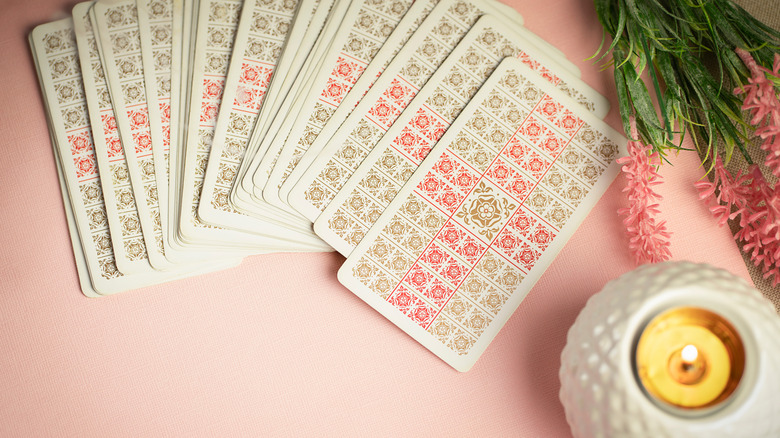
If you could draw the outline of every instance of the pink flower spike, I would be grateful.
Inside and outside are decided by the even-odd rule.
[[[657,223],[654,216],[659,213],[658,205],[651,202],[662,198],[651,187],[661,182],[655,167],[661,163],[659,152],[651,152],[651,147],[647,146],[636,140],[631,140],[628,144],[629,156],[620,158],[616,161],[622,165],[622,171],[626,178],[626,186],[622,191],[628,193],[629,207],[619,209],[618,214],[624,217],[623,221],[629,238],[629,248],[637,264],[662,262],[669,259],[671,255],[669,248],[669,239],[671,235],[666,229],[666,225],[664,221]],[[638,139],[638,135],[635,118],[631,117],[631,139]]]
[[[748,79],[749,84],[735,90],[735,94],[745,94],[742,109],[751,112],[751,124],[757,127],[755,134],[764,140],[760,148],[766,152],[765,164],[775,176],[780,176],[780,103],[773,83],[766,75],[780,76],[780,55],[775,54],[773,71],[759,65],[745,49],[737,48],[736,52],[751,73],[751,78]]]
[[[739,219],[740,229],[734,234],[734,238],[742,243],[742,250],[750,256],[752,262],[763,270],[765,279],[771,277],[774,287],[780,282],[780,193],[766,181],[758,166],[753,165],[748,173],[732,176],[725,168],[719,156],[712,167],[713,179],[712,183],[702,181],[695,183],[701,199],[710,204],[709,209],[720,225],[726,224],[729,219]],[[746,65],[753,71],[759,67],[746,61]],[[767,155],[772,156],[771,152]]]
[[[694,184],[694,187],[700,191],[699,195],[699,199],[702,200],[712,197],[714,195],[716,188],[715,184],[707,181],[699,181]]]

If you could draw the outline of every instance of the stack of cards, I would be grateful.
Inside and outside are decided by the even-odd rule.
[[[523,27],[520,14],[493,0],[102,0],[77,4],[71,18],[37,27],[30,38],[48,113],[74,249],[85,295],[98,296],[235,265],[246,255],[275,252],[336,250],[348,258],[338,275],[344,285],[457,370],[469,369],[615,177],[626,140],[603,122],[609,102],[579,79],[579,70],[562,53]]]

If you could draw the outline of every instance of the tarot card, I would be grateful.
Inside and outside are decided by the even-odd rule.
[[[213,251],[214,247],[183,239],[179,225],[182,220],[182,202],[184,159],[186,148],[189,123],[193,72],[193,66],[192,55],[195,51],[196,35],[200,6],[200,0],[183,2],[183,16],[181,22],[182,35],[180,44],[174,47],[173,53],[175,64],[181,65],[182,75],[179,87],[181,97],[178,103],[178,131],[176,139],[178,144],[170,150],[175,154],[175,165],[171,169],[171,176],[168,180],[175,184],[169,186],[170,195],[169,199],[170,209],[169,214],[173,219],[169,225],[171,236],[171,244],[182,250],[204,249],[208,251]]]
[[[314,236],[298,232],[281,225],[267,222],[253,234],[211,226],[201,221],[197,214],[205,169],[207,164],[228,67],[243,2],[235,0],[203,0],[200,6],[196,48],[192,58],[194,63],[189,126],[184,162],[180,230],[181,238],[186,241],[221,247],[245,248],[257,252],[292,251],[310,251],[327,250],[327,246]]]
[[[331,0],[302,0],[293,20],[289,34],[276,67],[276,71],[285,73],[273,75],[257,117],[256,123],[249,140],[246,156],[251,157],[255,152],[251,145],[257,146],[266,133],[270,123],[278,112],[287,93],[294,92],[291,88],[297,77],[301,73],[305,63],[314,47],[320,32],[325,25],[325,21],[335,1]]]
[[[181,148],[179,206],[179,219],[177,237],[183,244],[203,247],[214,246],[230,247],[230,242],[220,243],[219,234],[220,230],[202,223],[197,215],[201,184],[211,142],[210,133],[216,121],[217,109],[233,45],[234,34],[237,28],[243,1],[239,0],[202,0],[192,12],[190,46],[188,55],[190,76],[188,83],[188,105],[183,115],[186,129],[182,131],[183,142]],[[199,126],[205,122],[203,129]]]
[[[298,3],[292,0],[259,1],[255,0],[245,0],[224,91],[203,185],[198,213],[203,221],[213,225],[250,232],[262,226],[266,222],[273,222],[292,228],[296,228],[302,233],[312,234],[310,224],[269,205],[263,218],[250,217],[235,210],[229,202],[229,193],[234,183],[237,171],[244,154],[271,79],[275,72],[285,42],[289,35],[290,25]],[[308,3],[314,0],[301,0]]]
[[[183,0],[174,0],[173,13],[173,33],[171,55],[171,126],[168,177],[168,229],[166,235],[169,241],[170,247],[178,251],[185,251],[189,249],[178,237],[179,209],[180,202],[179,197],[181,185],[180,176],[182,165],[182,150],[186,140],[184,133],[187,120],[188,97],[190,80],[189,60],[192,24],[192,7],[194,2],[183,2]]]
[[[100,294],[110,293],[120,288],[117,284],[122,275],[117,269],[114,260],[113,250],[92,141],[88,112],[84,95],[73,25],[73,21],[69,18],[35,27],[30,37],[50,123],[56,156],[62,166],[69,196],[72,202],[79,236],[87,263],[93,288]]]
[[[607,113],[609,104],[607,100],[541,53],[511,27],[492,16],[484,15],[421,89],[376,145],[315,222],[315,231],[327,242],[344,255],[349,254],[431,149],[497,65],[506,56],[518,57],[555,86],[601,117]]]
[[[116,269],[111,239],[92,139],[90,121],[83,86],[72,18],[37,26],[29,36],[46,107],[55,155],[66,194],[65,203],[69,205],[73,218],[68,218],[72,239],[76,234],[80,244],[73,242],[74,252],[83,292],[88,296],[107,295],[235,265],[237,260],[222,261],[203,265],[193,265],[184,270],[173,270],[165,273],[149,268],[148,273],[124,275]],[[89,278],[85,279],[81,256]],[[86,287],[87,280],[91,287]]]
[[[176,179],[178,156],[179,94],[181,71],[179,64],[172,61],[181,59],[182,35],[174,30],[182,28],[183,20],[180,1],[166,0],[138,0],[137,3],[142,57],[144,68],[147,103],[149,110],[149,123],[152,140],[155,162],[163,163],[164,167],[156,175],[161,216],[165,228],[166,250],[166,258],[174,263],[191,263],[207,259],[212,260],[218,257],[236,257],[232,254],[219,254],[214,252],[182,247],[175,238],[176,226],[169,223],[178,219],[176,202],[169,197],[179,189]]]
[[[182,73],[179,65],[173,61],[181,61],[181,27],[183,18],[181,1],[167,0],[137,0],[138,20],[147,99],[150,131],[152,140],[155,163],[162,163],[160,171],[156,173],[157,184],[162,223],[165,228],[164,236],[166,240],[166,258],[176,264],[204,258],[207,254],[187,251],[175,242],[175,227],[170,223],[178,219],[174,213],[177,204],[171,199],[171,192],[176,190],[176,157],[178,149],[179,101],[179,86]]]
[[[329,14],[327,22],[317,38],[314,46],[306,58],[300,73],[296,77],[289,92],[284,98],[275,116],[268,126],[267,131],[262,138],[253,136],[250,142],[259,141],[259,145],[251,147],[256,151],[251,161],[246,167],[246,172],[241,183],[243,193],[249,195],[245,201],[236,195],[236,205],[243,213],[252,214],[265,202],[262,197],[262,191],[273,164],[264,172],[257,172],[260,165],[267,155],[272,162],[277,158],[292,120],[299,111],[315,79],[316,73],[322,66],[329,47],[338,28],[338,19],[342,18],[349,4],[349,0],[337,0]]]
[[[115,115],[97,47],[89,11],[93,2],[82,2],[73,8],[73,20],[81,71],[95,152],[96,161],[101,179],[101,189],[103,194],[108,224],[110,228],[115,261],[118,270],[125,275],[147,271],[150,267],[138,212],[131,184],[127,165],[117,127]]]
[[[143,64],[147,106],[154,159],[159,171],[155,172],[161,220],[166,232],[164,236],[167,240],[168,206],[169,159],[170,153],[172,119],[171,114],[171,94],[174,5],[173,0],[137,0],[137,8],[141,55]]]
[[[278,189],[280,199],[287,203],[286,199],[290,189],[332,136],[334,132],[338,128],[377,79],[406,44],[410,38],[435,7],[438,0],[423,0],[414,2],[390,35],[385,41],[357,80],[342,98],[335,110],[316,133],[316,137],[303,154],[288,176]]]
[[[59,157],[55,157],[56,165],[69,232],[81,290],[84,295],[89,298],[98,298],[104,296],[94,288],[90,279],[90,272],[80,238],[71,200],[68,191]],[[181,273],[164,273],[153,270],[150,265],[147,273],[121,277],[126,285],[127,289],[122,289],[110,292],[105,295],[121,292],[132,289],[145,287],[156,284],[231,268],[236,266],[242,261],[239,259],[226,259],[213,261],[209,263],[196,265]],[[52,145],[57,143],[52,137]],[[119,280],[115,284],[120,285]]]
[[[60,185],[60,189],[63,199],[63,203],[72,247],[78,275],[80,287],[84,295],[89,298],[97,298],[102,296],[91,285],[87,262],[78,233],[76,221],[65,181],[59,159],[55,159],[58,176],[58,180]],[[53,145],[56,141],[52,138]]]
[[[307,57],[301,72],[295,80],[290,91],[284,99],[277,113],[263,138],[253,137],[252,141],[260,141],[259,145],[253,148],[256,152],[243,178],[242,185],[255,203],[264,202],[262,192],[271,170],[276,162],[295,118],[299,114],[314,83],[317,73],[321,70],[331,46],[350,5],[350,0],[336,0],[320,33],[312,50]],[[242,209],[258,208],[251,206],[251,202]]]
[[[279,71],[288,71],[288,73],[273,76],[248,144],[244,159],[240,163],[236,179],[230,194],[231,205],[237,210],[247,214],[252,214],[248,211],[252,198],[249,191],[244,188],[244,176],[255,156],[264,154],[265,151],[260,152],[260,147],[270,130],[272,124],[278,116],[280,120],[285,116],[292,98],[288,101],[287,97],[298,92],[300,82],[306,74],[309,59],[314,56],[313,52],[319,36],[334,5],[334,0],[314,1],[313,9],[306,9],[312,2],[302,3],[294,21],[289,38],[279,62]],[[265,204],[256,200],[258,204]]]
[[[522,26],[522,16],[507,6],[491,0],[479,0],[452,5],[451,1],[441,2],[435,0],[423,4],[416,2],[378,53],[377,58],[382,59],[382,51],[391,50],[394,54],[382,65],[372,62],[358,80],[311,144],[289,176],[279,189],[280,198],[295,208],[290,195],[293,188],[305,174],[309,172],[309,167],[319,156],[359,102],[369,98],[369,90],[377,80],[372,67],[383,75],[390,62],[398,68],[402,62],[397,55],[402,47],[407,57],[415,52],[405,44],[414,34],[415,41],[425,39],[434,29],[433,22],[439,22],[443,11],[451,11],[447,17],[454,21],[450,24],[456,30],[463,24],[457,20],[467,18],[471,21],[463,28],[459,37],[463,36],[471,25],[475,22],[479,15],[469,14],[475,6],[482,13],[490,13],[512,25],[535,45],[579,77],[579,69],[565,58],[563,53]],[[416,30],[435,6],[439,11],[435,18],[426,23],[423,31]],[[451,38],[445,43],[451,52],[459,38]],[[448,26],[442,20],[435,29],[442,33]],[[416,15],[413,11],[419,7],[425,7],[425,13]],[[312,221],[316,219],[303,212],[298,211]],[[391,41],[395,38],[403,42]],[[451,34],[457,35],[457,30]]]
[[[116,123],[126,159],[150,263],[157,269],[169,269],[174,265],[165,256],[167,243],[164,235],[165,231],[157,183],[157,174],[166,172],[164,163],[155,159],[144,75],[136,4],[135,0],[101,0],[92,7],[91,16],[98,47],[116,118]]]
[[[344,123],[339,125],[335,134],[325,133],[327,126],[311,146],[285,185],[297,181],[296,186],[288,198],[290,205],[313,222],[341,188],[367,154],[376,144],[384,133],[395,121],[417,92],[436,71],[479,17],[487,13],[498,16],[498,10],[493,7],[493,3],[479,0],[442,0],[416,33],[411,43],[405,46],[355,108]],[[579,71],[562,57],[554,56],[554,60],[579,76]],[[524,36],[531,34],[523,28],[514,26]],[[317,157],[309,157],[319,150],[323,150]],[[313,159],[315,164],[308,165]],[[284,186],[281,191],[284,197]]]
[[[615,158],[624,152],[626,139],[521,61],[510,57],[503,61],[404,186],[339,271],[339,280],[366,302],[458,371],[469,370],[568,240],[620,170]]]
[[[290,132],[263,191],[263,196],[266,201],[280,208],[294,212],[283,200],[279,199],[279,188],[318,133],[339,105],[343,98],[362,74],[371,61],[378,62],[375,57],[384,43],[412,5],[412,0],[353,0],[339,31],[336,35],[322,69],[317,73],[317,77],[303,105],[302,110],[294,120]]]

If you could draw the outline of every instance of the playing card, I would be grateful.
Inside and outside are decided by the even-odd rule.
[[[113,231],[111,235],[115,261],[118,270],[124,274],[129,274],[147,271],[150,267],[138,212],[130,180],[127,164],[116,124],[115,116],[97,47],[89,12],[93,2],[83,2],[73,8],[73,22],[89,117],[96,161],[101,179],[101,189],[103,194],[109,228]]]
[[[171,126],[173,122],[171,115],[171,91],[174,8],[174,0],[137,0],[138,25],[143,66],[150,132],[155,162],[161,164],[157,167],[161,170],[155,173],[162,226],[167,227],[168,219],[168,196],[169,162],[171,138]],[[168,238],[166,229],[163,237]]]
[[[241,193],[248,195],[244,201],[236,195],[236,207],[245,213],[252,214],[254,209],[263,208],[256,206],[265,202],[262,197],[262,190],[272,167],[279,155],[280,149],[294,119],[299,112],[316,77],[316,73],[321,69],[334,36],[339,27],[340,22],[349,5],[349,0],[337,0],[329,12],[326,24],[320,32],[312,49],[306,58],[301,70],[295,79],[289,92],[284,98],[276,114],[268,126],[267,131],[263,137],[253,136],[250,142],[259,141],[259,145],[251,147],[256,151],[251,161],[247,166],[241,185],[242,189]],[[262,172],[257,172],[261,163],[268,159],[272,160],[269,167]],[[271,148],[272,144],[278,146]]]
[[[100,0],[90,10],[98,47],[114,109],[119,136],[124,149],[142,229],[146,243],[148,257],[153,267],[163,270],[169,269],[174,265],[165,257],[166,245],[164,219],[159,197],[157,174],[165,173],[164,162],[155,159],[152,132],[149,122],[149,112],[141,51],[136,2],[132,0]]]
[[[254,155],[256,147],[267,132],[270,123],[279,111],[286,95],[292,91],[291,87],[302,70],[306,61],[315,45],[316,41],[335,2],[331,0],[301,0],[298,10],[293,19],[289,35],[277,64],[277,71],[285,73],[273,75],[267,90],[248,143],[248,148],[245,156],[250,157]]]
[[[123,275],[115,267],[112,245],[104,205],[92,140],[88,113],[84,97],[72,20],[66,19],[35,27],[30,37],[53,135],[55,152],[62,166],[70,197],[73,202],[80,239],[89,268],[91,281],[95,290],[102,294],[110,293],[115,287],[116,279]]]
[[[503,61],[404,186],[339,271],[339,281],[415,339],[459,371],[469,370],[616,176],[620,168],[614,159],[625,150],[626,139],[516,58],[508,58]]]
[[[500,17],[493,3],[480,0],[442,0],[417,32],[410,43],[403,48],[350,115],[333,133],[325,133],[328,127],[317,138],[285,184],[289,185],[297,180],[296,187],[287,198],[290,205],[313,222],[341,188],[363,159],[402,112],[417,92],[433,74],[479,17],[487,13]],[[580,72],[561,56],[553,56],[554,60],[576,75]],[[531,34],[522,27],[514,26],[524,36]],[[285,195],[284,187],[279,191]]]
[[[151,269],[145,274],[124,275],[117,270],[114,262],[113,249],[92,139],[90,121],[83,87],[72,18],[68,18],[36,27],[30,35],[31,45],[47,112],[55,156],[64,182],[65,203],[69,205],[73,218],[68,218],[72,238],[77,235],[80,244],[73,243],[80,276],[86,274],[78,257],[82,255],[91,287],[82,287],[86,296],[107,295],[187,276],[224,268],[235,265],[235,260],[189,267],[187,271],[175,270],[164,273]],[[82,285],[86,285],[87,280],[82,276],[80,280]]]
[[[391,59],[400,47],[411,34],[413,29],[417,27],[424,16],[432,9],[433,1],[427,0],[415,3],[405,15],[398,26],[375,56],[374,59]],[[371,62],[364,71],[360,78],[370,79],[366,86],[370,86],[370,80],[375,77],[384,65],[377,62]],[[301,219],[300,221],[305,228],[311,229],[311,221]],[[255,200],[255,208],[264,205],[271,206],[262,200]],[[299,102],[304,103],[308,97],[304,92],[300,97]],[[294,118],[288,119],[287,130],[293,124]],[[279,119],[279,123],[284,123],[285,119]],[[353,106],[351,103],[344,103]],[[360,84],[360,79],[356,84]],[[296,213],[295,217],[299,217]]]
[[[245,0],[224,91],[203,185],[198,213],[202,220],[213,225],[247,231],[251,231],[270,222],[297,229],[302,233],[312,234],[310,224],[298,219],[290,214],[269,206],[262,218],[251,217],[238,212],[229,204],[229,193],[233,185],[240,162],[243,158],[251,133],[254,127],[267,90],[282,52],[298,2],[294,0],[283,0],[267,1]],[[301,0],[309,4],[314,0]],[[309,5],[303,5],[308,11]]]
[[[305,9],[303,2],[294,20],[293,28],[290,32],[290,36],[279,62],[280,71],[287,71],[289,73],[276,75],[272,78],[254,128],[250,137],[245,155],[239,166],[236,181],[230,193],[230,202],[236,210],[252,215],[250,210],[254,207],[262,210],[263,200],[254,200],[244,185],[244,176],[258,154],[260,159],[266,150],[260,150],[265,138],[267,137],[275,120],[281,121],[286,115],[292,100],[292,95],[296,94],[308,70],[310,63],[314,58],[314,49],[327,18],[336,2],[332,0],[316,1],[313,9]]]
[[[179,207],[180,203],[179,195],[181,186],[180,179],[180,170],[182,166],[182,147],[186,142],[185,132],[186,128],[190,75],[189,62],[192,22],[192,7],[194,2],[179,0],[174,0],[173,13],[173,30],[171,56],[171,104],[170,108],[171,122],[168,175],[168,229],[166,235],[169,241],[170,247],[182,253],[187,250],[185,244],[178,239]]]
[[[315,231],[327,242],[343,255],[348,255],[437,141],[501,60],[508,55],[518,57],[560,89],[601,117],[606,114],[609,107],[608,101],[579,80],[559,67],[555,62],[539,52],[509,26],[492,16],[484,15],[479,20],[437,70],[387,131],[315,222]],[[403,83],[405,87],[411,88],[411,84]]]
[[[300,113],[296,117],[263,192],[263,198],[268,202],[280,208],[294,212],[278,195],[279,188],[318,133],[371,61],[384,62],[374,57],[412,4],[412,0],[395,0],[388,2],[381,0],[353,0],[337,35],[325,60],[324,68],[320,70]]]
[[[166,258],[176,264],[204,258],[206,254],[198,254],[184,250],[174,239],[175,229],[169,222],[176,220],[175,210],[177,205],[170,199],[172,191],[176,190],[175,177],[178,142],[179,82],[181,75],[180,65],[174,63],[174,56],[180,63],[181,49],[181,33],[173,30],[181,28],[183,18],[181,1],[167,0],[137,0],[138,19],[144,75],[150,127],[155,163],[162,163],[160,171],[156,173],[157,193],[166,244]],[[173,49],[178,47],[177,54]]]
[[[302,154],[298,162],[287,176],[278,189],[278,197],[285,202],[290,188],[321,150],[328,141],[360,100],[372,86],[376,79],[380,76],[402,48],[406,45],[409,39],[437,5],[437,0],[423,0],[414,2],[390,35],[385,41],[360,76],[342,98],[338,105],[324,124],[316,132],[316,137]]]
[[[197,40],[193,60],[193,72],[189,128],[184,161],[180,231],[182,240],[197,242],[202,245],[229,246],[247,249],[256,252],[289,251],[311,251],[326,250],[327,246],[314,236],[292,231],[287,227],[269,222],[252,234],[210,226],[202,222],[197,215],[204,173],[207,164],[228,67],[243,2],[235,0],[205,0],[200,3],[199,22],[197,28]]]
[[[309,168],[340,129],[357,104],[368,99],[373,100],[381,90],[370,90],[378,79],[369,70],[374,66],[383,75],[391,65],[400,69],[416,51],[414,47],[421,41],[447,29],[449,38],[436,41],[446,48],[444,52],[449,53],[482,13],[490,13],[513,27],[535,46],[541,49],[563,67],[580,77],[579,69],[566,59],[563,53],[522,26],[522,18],[519,13],[504,5],[490,0],[482,0],[455,3],[451,1],[439,2],[429,1],[425,6],[426,13],[413,15],[414,9],[422,5],[420,1],[415,3],[380,50],[380,54],[387,49],[392,49],[393,55],[387,59],[392,61],[379,66],[377,62],[372,62],[344,99],[303,155],[299,162],[279,189],[279,197],[295,208],[290,195],[293,188],[305,174],[310,172]],[[433,71],[445,57],[440,53],[430,54],[433,68],[417,78],[422,80],[427,79]],[[426,18],[435,5],[437,11],[430,21]],[[312,217],[303,211],[299,211],[311,221],[315,220],[319,211]],[[417,30],[424,18],[426,22],[421,30]],[[346,135],[349,131],[341,130],[340,135]],[[400,48],[403,48],[403,56],[398,56]],[[412,44],[405,44],[413,35]],[[394,37],[402,42],[393,41]],[[378,54],[377,58],[383,58]]]

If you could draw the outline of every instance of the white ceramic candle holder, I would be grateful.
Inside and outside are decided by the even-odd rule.
[[[575,437],[752,437],[780,437],[780,320],[772,303],[746,281],[723,270],[707,265],[684,262],[667,262],[653,265],[645,265],[608,283],[601,292],[591,297],[571,328],[562,355],[560,399]],[[634,356],[637,339],[649,321],[664,310],[683,306],[707,309],[729,320],[742,338],[745,350],[745,370],[735,393],[726,401],[714,408],[694,413],[663,406],[646,393],[636,374]]]

